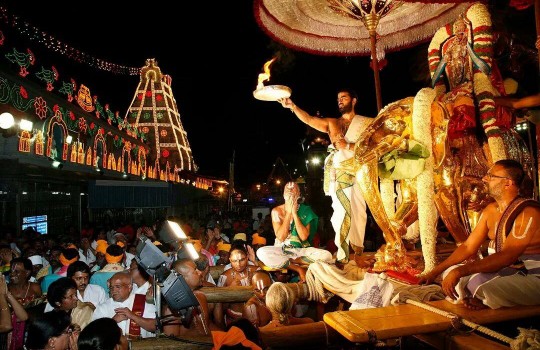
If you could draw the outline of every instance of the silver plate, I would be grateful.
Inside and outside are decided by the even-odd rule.
[[[289,87],[282,85],[268,85],[261,88],[253,91],[253,95],[256,99],[264,101],[276,101],[282,98],[287,98],[291,96],[291,90]]]

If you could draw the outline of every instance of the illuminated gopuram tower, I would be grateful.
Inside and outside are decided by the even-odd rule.
[[[182,125],[176,102],[171,89],[171,76],[162,74],[155,59],[146,59],[146,65],[141,70],[140,80],[127,115],[129,124],[133,125],[146,134],[147,141],[150,149],[147,160],[147,177],[170,181],[179,181],[178,174],[179,170],[196,171],[196,166],[193,159],[192,152],[187,138],[187,134]]]

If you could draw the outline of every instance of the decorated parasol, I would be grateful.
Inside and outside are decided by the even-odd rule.
[[[382,101],[380,85],[377,51],[384,55],[384,51],[389,52],[412,46],[430,39],[438,28],[455,20],[472,2],[455,1],[448,3],[415,2],[388,0],[290,0],[286,1],[266,0],[255,0],[254,7],[255,17],[259,25],[270,37],[288,47],[313,54],[339,56],[364,56],[371,55],[374,76],[378,111],[382,108]]]

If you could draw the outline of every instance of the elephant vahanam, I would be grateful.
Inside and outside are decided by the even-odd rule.
[[[452,115],[443,103],[435,100],[436,94],[434,89],[424,88],[414,97],[405,98],[390,104],[383,109],[365,131],[355,147],[355,157],[349,161],[342,163],[343,167],[355,174],[374,219],[382,230],[386,243],[376,254],[375,271],[390,270],[404,271],[416,263],[406,255],[403,239],[417,239],[407,235],[407,227],[419,219],[419,227],[426,272],[435,266],[435,245],[437,237],[436,223],[439,217],[458,244],[464,241],[477,223],[480,212],[491,199],[482,180],[492,162],[486,142],[473,135],[464,136],[457,142],[452,143],[448,136],[448,125]],[[521,161],[532,176],[532,158],[526,144],[514,130],[502,131],[504,143],[509,151],[507,157]],[[395,182],[399,180],[402,199],[396,209]]]
[[[390,104],[381,111],[356,144],[354,158],[343,163],[343,167],[356,176],[374,219],[382,230],[386,243],[376,254],[375,270],[405,270],[414,263],[406,256],[402,238],[408,239],[407,226],[418,220],[425,266],[423,271],[430,271],[435,265],[436,224],[439,216],[458,244],[464,241],[475,226],[482,208],[491,200],[482,181],[490,165],[500,159],[512,158],[521,162],[530,175],[535,174],[532,157],[524,142],[513,129],[514,118],[496,108],[493,97],[505,94],[501,78],[493,61],[493,39],[490,15],[486,6],[481,3],[473,3],[456,21],[438,29],[428,47],[428,58],[433,88],[424,88],[414,97],[409,97]],[[400,182],[401,201],[396,209],[395,195],[396,179]]]

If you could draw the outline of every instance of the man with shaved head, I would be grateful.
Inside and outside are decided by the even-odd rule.
[[[163,317],[170,316],[167,320],[163,322],[163,333],[172,336],[182,336],[187,334],[204,335],[210,335],[210,331],[215,330],[221,330],[221,328],[214,323],[210,315],[207,299],[205,294],[198,289],[202,287],[202,272],[198,270],[194,261],[187,258],[183,258],[174,262],[171,269],[175,271],[177,275],[181,275],[193,292],[199,303],[193,310],[193,317],[189,325],[186,327],[179,322],[179,316],[176,310],[171,310],[165,302],[162,313]]]
[[[117,322],[124,335],[131,339],[142,338],[155,337],[156,323],[155,319],[156,315],[156,310],[154,305],[146,302],[146,296],[143,294],[136,294],[132,293],[133,283],[129,272],[116,272],[110,279],[110,297],[103,303],[97,306],[93,316],[93,320],[105,317],[111,318]]]
[[[255,326],[260,327],[267,325],[272,319],[271,311],[267,308],[265,303],[266,293],[271,284],[273,283],[268,272],[261,270],[254,272],[251,280],[254,291],[254,296],[249,299],[245,304],[242,315],[245,318],[251,321]]]

